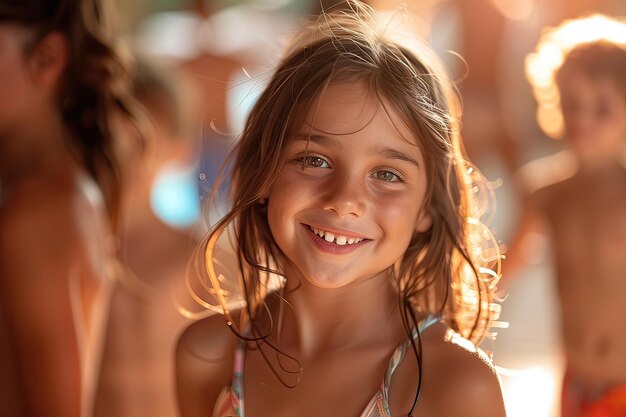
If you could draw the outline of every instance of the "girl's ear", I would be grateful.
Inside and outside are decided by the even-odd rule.
[[[69,47],[66,37],[57,32],[53,32],[46,35],[36,46],[29,58],[31,73],[34,81],[43,86],[55,86],[63,74],[67,66],[69,51]]]
[[[432,216],[429,210],[424,210],[424,211],[420,213],[415,227],[416,232],[421,233],[427,231],[432,225],[433,221]]]

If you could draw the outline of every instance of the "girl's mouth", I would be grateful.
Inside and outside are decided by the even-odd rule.
[[[328,242],[336,244],[342,246],[346,245],[350,245],[357,244],[365,239],[362,238],[351,237],[333,233],[328,231],[311,226],[308,226],[311,231],[318,236]]]

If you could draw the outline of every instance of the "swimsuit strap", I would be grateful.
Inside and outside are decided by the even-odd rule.
[[[238,406],[236,410],[239,417],[244,417],[243,388],[243,378],[245,358],[245,354],[247,346],[246,342],[244,340],[240,340],[235,351],[233,366],[233,376],[231,386],[231,392],[235,399]]]
[[[391,357],[389,363],[381,388],[385,400],[388,404],[388,393],[393,374],[403,359],[411,342],[410,340],[406,340],[397,347]],[[412,331],[412,337],[415,341],[418,337],[418,331],[420,335],[428,328],[434,324],[438,323],[442,317],[430,314],[423,319],[422,319]]]

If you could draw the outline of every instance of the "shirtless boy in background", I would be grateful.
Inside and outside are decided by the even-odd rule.
[[[626,46],[611,41],[611,37],[571,46],[565,53],[564,60],[558,68],[549,68],[553,91],[558,90],[562,120],[562,134],[568,150],[528,164],[519,173],[526,193],[518,234],[512,241],[505,263],[510,275],[519,263],[528,232],[549,232],[555,264],[566,364],[566,373],[563,386],[562,416],[626,416],[626,410],[626,120]],[[528,60],[528,73],[534,85],[536,97],[550,97],[539,90],[546,87],[533,78],[541,69],[542,47],[558,37],[554,33],[565,26],[580,23],[569,21],[543,36],[536,51]],[[606,28],[617,28],[626,34],[626,23],[596,15],[577,21],[582,23],[595,19]],[[540,112],[544,103],[539,98]]]

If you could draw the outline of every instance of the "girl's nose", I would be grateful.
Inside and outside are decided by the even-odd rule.
[[[329,211],[333,211],[341,217],[353,215],[358,217],[363,215],[366,206],[367,192],[366,185],[358,179],[343,175],[331,179],[326,185],[325,197],[323,201],[323,209]]]

